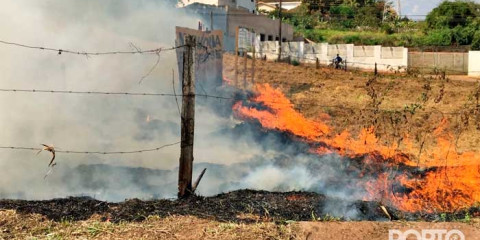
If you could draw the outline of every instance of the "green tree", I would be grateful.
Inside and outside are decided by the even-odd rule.
[[[339,5],[330,7],[329,13],[331,17],[332,21],[332,23],[340,27],[345,28],[350,28],[354,27],[354,20],[356,12],[354,7],[346,4],[343,4]]]
[[[442,2],[439,6],[435,8],[428,14],[426,18],[427,26],[430,29],[436,29],[447,28],[452,29],[458,26],[462,26],[463,27],[469,24],[478,16],[478,12],[480,9],[480,5],[470,1],[462,1],[458,0],[453,2],[447,1]]]

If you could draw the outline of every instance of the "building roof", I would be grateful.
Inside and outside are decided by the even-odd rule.
[[[302,1],[284,0],[281,2],[283,3],[282,8],[283,9],[290,10],[295,8],[301,5]],[[258,2],[258,6],[261,6],[273,8],[277,8],[277,4],[279,4],[279,0],[262,0]]]
[[[279,0],[259,0],[258,3],[279,3]],[[283,0],[282,3],[300,3],[303,1],[287,0]]]

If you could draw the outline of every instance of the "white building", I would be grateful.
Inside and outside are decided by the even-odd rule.
[[[256,4],[257,0],[181,0],[180,6],[186,6],[194,3],[198,3],[211,5],[218,6],[227,6],[241,9],[245,9],[251,13],[256,13]]]
[[[261,11],[269,12],[273,11],[277,9],[279,5],[279,0],[258,0],[258,10],[263,10]],[[286,10],[290,10],[295,8],[301,5],[302,1],[287,0],[283,0],[285,1],[282,1],[282,9]]]

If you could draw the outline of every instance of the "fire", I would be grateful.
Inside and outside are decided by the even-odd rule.
[[[252,119],[258,119],[260,123],[264,128],[290,132],[295,135],[302,137],[308,140],[315,140],[324,135],[330,132],[329,128],[326,124],[307,119],[299,113],[293,109],[293,104],[284,96],[282,92],[267,85],[257,85],[258,91],[262,93],[253,99],[254,102],[261,103],[270,110],[259,110],[242,106],[242,102],[239,102],[233,107],[239,116]]]
[[[368,193],[364,199],[379,201],[393,206],[401,210],[411,212],[450,212],[470,207],[480,201],[480,152],[467,152],[459,153],[456,148],[453,135],[445,130],[449,122],[445,118],[432,134],[436,140],[436,146],[423,150],[416,148],[406,135],[402,143],[404,147],[400,150],[398,144],[385,145],[378,140],[373,127],[362,129],[356,137],[345,131],[337,135],[330,135],[332,128],[325,123],[318,120],[311,120],[306,118],[294,109],[294,105],[285,96],[281,91],[266,84],[257,86],[258,94],[251,101],[262,106],[258,108],[247,106],[241,101],[236,103],[233,108],[238,117],[247,120],[257,120],[264,128],[287,132],[316,146],[312,151],[320,155],[335,154],[352,158],[361,158],[364,165],[369,169],[379,170],[369,174],[376,176],[363,182],[362,186]]]

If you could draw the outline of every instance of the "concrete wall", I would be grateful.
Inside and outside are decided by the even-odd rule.
[[[373,70],[376,62],[378,71],[403,71],[407,68],[416,68],[420,69],[426,73],[430,73],[435,69],[441,69],[446,70],[448,74],[467,74],[473,77],[480,77],[480,51],[471,51],[467,53],[457,52],[444,52],[440,53],[428,52],[409,52],[407,48],[401,47],[361,46],[356,46],[352,44],[339,44],[317,43],[307,44],[303,42],[286,42],[282,44],[282,58],[290,57],[293,60],[297,60],[301,62],[315,63],[318,58],[320,64],[331,64],[333,58],[338,54],[347,62],[347,66],[350,70],[356,68]],[[262,58],[266,57],[269,61],[278,59],[278,41],[264,41],[260,42],[257,36],[256,58]]]
[[[198,17],[198,21],[203,23],[205,27],[211,30],[211,16],[213,20],[213,29],[218,30],[223,30],[225,38],[225,29],[227,29],[227,7],[219,7],[211,5],[199,4],[191,4],[184,8],[189,15]],[[209,14],[212,13],[212,16]]]
[[[469,53],[455,52],[409,52],[409,66],[413,68],[417,68],[424,72],[431,72],[436,69],[446,70],[447,73],[452,74],[467,74],[469,71]]]
[[[476,77],[480,77],[480,51],[470,51],[468,54],[468,76]]]
[[[377,69],[385,71],[390,70],[405,70],[408,64],[408,49],[401,47],[364,46],[356,46],[352,44],[338,44],[318,43],[306,44],[303,42],[288,42],[282,44],[282,58],[291,58],[303,62],[314,63],[318,59],[321,64],[330,64],[335,57],[339,54],[347,63],[348,68],[371,69],[375,69],[375,63],[377,63]],[[278,42],[266,41],[260,43],[257,48],[257,57],[266,57],[267,59],[274,60],[278,58]]]
[[[278,27],[279,21],[271,19],[263,15],[257,15],[249,13],[236,9],[228,8],[227,30],[226,50],[230,51],[234,51],[234,46],[235,32],[237,27],[245,27],[253,30],[257,35],[261,35],[265,36],[266,41],[270,37],[274,40],[279,37]],[[293,35],[294,31],[293,26],[285,23],[282,26],[282,37],[285,41],[289,41],[293,40]]]
[[[221,7],[210,5],[195,3],[197,4],[190,4],[184,8],[188,13],[199,18],[199,19],[206,27],[210,29],[210,12],[213,12],[213,24],[214,30],[222,30],[224,33],[224,46],[226,51],[235,51],[235,36],[237,27],[245,27],[254,30],[257,35],[263,34],[268,41],[269,35],[274,41],[278,36],[278,20],[274,20],[262,15],[256,15],[240,9],[228,7]],[[292,26],[284,23],[282,26],[282,37],[285,41],[289,41],[293,40],[293,36],[294,30]]]

